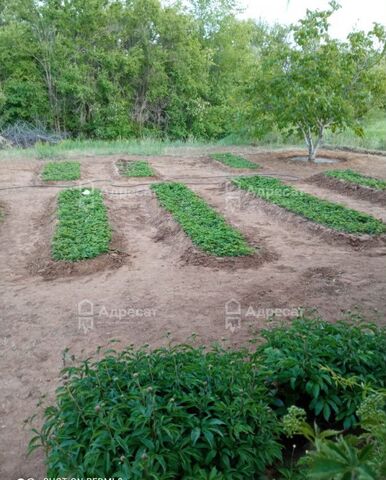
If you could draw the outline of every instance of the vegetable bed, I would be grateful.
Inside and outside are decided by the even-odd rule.
[[[66,189],[59,194],[58,203],[58,224],[52,242],[52,257],[56,260],[77,261],[95,257],[108,251],[111,238],[111,230],[108,221],[108,217],[101,190],[75,189]]]
[[[304,217],[307,219],[335,230],[352,234],[367,234],[376,235],[386,232],[386,225],[370,215],[351,209],[339,204],[324,200],[286,185],[274,178],[268,177],[256,176],[250,177],[240,177],[233,180],[233,183],[241,189],[246,190],[263,199]]]
[[[42,174],[42,179],[45,181],[68,181],[80,179],[80,162],[52,162],[45,165]]]
[[[240,156],[235,155],[230,153],[214,153],[216,154],[211,154],[211,158],[220,162],[227,166],[234,168],[247,169],[255,169],[260,168],[260,165],[252,162]]]
[[[162,207],[172,214],[175,219],[180,225],[184,231],[191,239],[194,244],[202,250],[212,255],[223,257],[240,256],[253,254],[254,250],[248,246],[247,242],[240,232],[229,225],[222,216],[213,209],[201,198],[184,185],[177,183],[163,183],[150,186],[155,193]]]
[[[129,162],[122,162],[118,164],[119,172],[120,170],[121,175],[129,177],[148,177],[155,176],[155,173],[147,161],[131,161]]]
[[[366,176],[352,170],[347,169],[345,170],[336,170],[326,171],[323,175],[341,180],[349,183],[371,188],[377,190],[382,190],[386,191],[386,181]]]

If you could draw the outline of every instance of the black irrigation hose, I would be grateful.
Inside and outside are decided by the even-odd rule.
[[[72,185],[55,184],[53,185],[27,185],[4,187],[0,188],[0,191],[33,188],[69,188],[78,187],[95,183],[107,182],[111,182],[111,179],[100,179],[96,180],[92,180]],[[188,179],[185,183],[192,185],[209,185],[215,182],[198,182],[192,181],[186,176],[175,176],[177,177],[165,178],[160,177],[159,181],[170,181],[182,179]],[[239,176],[253,176],[257,174],[252,174],[228,175],[222,175],[207,177],[198,177],[197,180],[201,179],[206,180],[221,178],[235,178]],[[156,181],[152,182],[130,185],[131,184],[124,185],[120,185],[109,183],[109,187],[122,188],[135,188],[141,186],[146,186],[150,185]],[[300,178],[296,176],[277,173],[266,174],[260,173],[257,175],[272,177],[285,177],[292,180],[300,180]]]

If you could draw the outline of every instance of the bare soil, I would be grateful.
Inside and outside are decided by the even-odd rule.
[[[44,395],[52,401],[65,348],[83,358],[112,339],[119,339],[121,345],[149,343],[153,347],[166,343],[168,331],[174,341],[186,341],[195,332],[201,344],[222,340],[230,345],[244,344],[251,337],[251,332],[270,325],[269,312],[279,309],[287,319],[290,312],[300,307],[315,309],[327,320],[335,321],[357,307],[367,319],[385,325],[386,247],[382,241],[368,241],[353,245],[276,209],[265,208],[257,199],[247,198],[228,188],[227,180],[238,173],[221,167],[204,155],[145,157],[162,179],[184,181],[245,235],[249,242],[256,247],[256,255],[242,259],[215,259],[199,252],[169,216],[159,208],[149,188],[150,180],[117,178],[114,167],[117,160],[139,158],[119,155],[76,158],[81,162],[82,178],[71,185],[87,184],[103,189],[114,234],[111,252],[94,260],[73,264],[52,262],[49,255],[50,241],[55,223],[55,206],[59,185],[39,186],[35,177],[42,165],[42,161],[24,160],[0,161],[0,202],[6,214],[0,225],[0,290],[1,312],[0,354],[1,362],[0,409],[0,479],[44,478],[45,470],[43,452],[35,452],[27,458],[26,450],[30,435],[29,427],[24,427],[23,420],[35,413],[38,400]],[[324,198],[329,198],[386,220],[386,210],[369,199],[354,198],[346,193],[308,183],[308,178],[329,168],[328,164],[313,165],[289,160],[293,156],[305,155],[302,151],[269,151],[236,148],[232,151],[264,166],[255,173],[274,175],[297,187]],[[345,152],[323,151],[323,157],[342,159],[336,168],[349,168],[386,179],[386,158]],[[227,301],[239,301],[241,328],[232,332],[227,326]],[[255,316],[246,315],[250,308],[259,313]],[[83,306],[89,307],[88,316],[84,316]]]

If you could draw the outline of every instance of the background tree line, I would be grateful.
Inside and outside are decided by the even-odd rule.
[[[58,132],[68,132],[73,135],[109,139],[134,136],[153,135],[185,139],[189,137],[219,138],[234,132],[252,132],[261,134],[275,123],[281,128],[290,126],[292,118],[283,117],[283,112],[296,111],[295,130],[307,130],[302,122],[304,105],[312,99],[309,89],[319,84],[319,97],[324,97],[314,108],[323,109],[323,120],[329,126],[342,126],[345,122],[335,123],[326,112],[329,107],[326,95],[341,82],[340,96],[357,72],[381,70],[383,30],[375,30],[371,36],[354,37],[350,45],[344,47],[337,41],[320,53],[320,46],[326,43],[328,13],[324,12],[325,17],[310,14],[298,31],[279,26],[271,27],[249,20],[237,19],[237,0],[192,0],[188,2],[150,0],[4,0],[0,5],[0,127],[22,120],[43,125]],[[358,118],[383,97],[381,82],[360,75],[361,87],[335,107],[336,112]],[[330,62],[325,69],[335,64],[347,71],[346,80],[342,75],[331,80],[328,74],[314,66],[324,61]],[[364,56],[378,59],[371,65],[358,60]],[[345,48],[347,56],[336,64],[336,60]],[[289,62],[297,66],[289,76]],[[308,54],[307,60],[302,64],[302,50]],[[309,69],[305,77],[301,71],[304,67]]]

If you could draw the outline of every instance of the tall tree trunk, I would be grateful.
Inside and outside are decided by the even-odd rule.
[[[325,126],[320,123],[319,125],[318,134],[315,140],[314,139],[310,127],[300,127],[303,133],[308,149],[308,161],[312,162],[316,162],[316,155],[323,137],[324,131]]]

